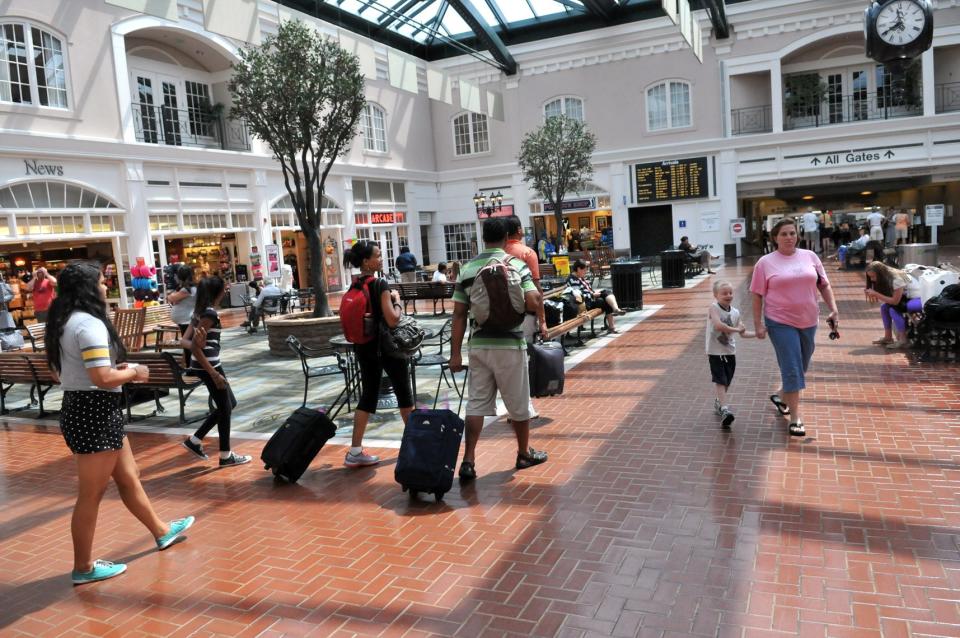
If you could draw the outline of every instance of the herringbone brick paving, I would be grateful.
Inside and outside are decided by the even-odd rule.
[[[219,472],[190,461],[171,438],[137,433],[130,435],[148,492],[163,517],[193,514],[199,518],[187,541],[160,555],[111,487],[101,509],[96,555],[130,563],[130,571],[115,580],[71,588],[69,522],[75,487],[74,465],[57,430],[9,424],[0,434],[0,602],[0,635],[21,636],[637,636],[960,636],[960,443],[960,388],[957,365],[915,363],[906,355],[870,347],[879,330],[878,310],[862,301],[862,272],[832,276],[841,301],[842,339],[831,343],[821,330],[805,402],[808,439],[791,441],[766,398],[776,386],[776,367],[769,341],[742,340],[731,400],[738,417],[729,435],[718,428],[702,346],[709,283],[685,290],[647,292],[647,301],[666,307],[570,372],[564,396],[540,401],[532,442],[550,451],[549,463],[523,472],[513,472],[514,441],[507,425],[497,422],[480,439],[477,484],[452,490],[441,505],[409,501],[392,480],[394,450],[377,450],[388,459],[380,468],[350,471],[341,467],[342,448],[325,449],[299,485],[279,486],[256,464]],[[721,272],[737,285],[739,304],[749,318],[746,266]],[[261,442],[238,443],[241,452],[258,454]]]

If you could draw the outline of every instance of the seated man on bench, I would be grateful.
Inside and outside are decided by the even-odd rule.
[[[678,249],[686,252],[689,256],[694,257],[699,253],[699,257],[702,267],[706,270],[708,274],[715,274],[715,272],[710,269],[710,261],[712,257],[710,253],[707,249],[691,244],[687,236],[682,236]]]
[[[854,254],[863,253],[866,249],[871,240],[865,227],[859,227],[860,236],[856,239],[848,244],[843,244],[839,246],[838,251],[835,256],[837,257],[839,264],[838,269],[845,269],[848,264],[849,257]]]
[[[259,295],[251,303],[251,307],[249,312],[248,321],[243,323],[242,326],[247,328],[249,334],[256,334],[261,319],[263,315],[263,306],[265,301],[271,298],[276,299],[272,303],[277,304],[279,299],[284,293],[275,282],[271,282],[260,290]]]

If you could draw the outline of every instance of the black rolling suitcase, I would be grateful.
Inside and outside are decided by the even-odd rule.
[[[562,394],[565,380],[564,354],[562,345],[558,342],[528,343],[528,362],[530,393],[530,397],[543,397]]]
[[[465,425],[462,419],[451,410],[437,410],[419,409],[412,412],[405,427],[395,469],[395,479],[405,491],[410,491],[412,497],[421,492],[434,494],[438,503],[451,488]]]
[[[325,413],[305,407],[301,407],[294,411],[269,440],[262,450],[261,458],[266,469],[272,471],[275,476],[291,483],[296,482],[302,475],[327,441],[336,434],[336,426]]]

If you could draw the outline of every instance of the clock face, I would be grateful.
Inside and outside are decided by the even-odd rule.
[[[879,12],[876,22],[876,31],[882,41],[895,46],[905,45],[912,42],[920,36],[926,23],[926,18],[923,8],[912,0],[898,0],[887,5]]]

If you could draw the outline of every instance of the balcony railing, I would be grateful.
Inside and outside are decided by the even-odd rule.
[[[794,129],[826,126],[836,124],[919,116],[923,114],[923,106],[919,91],[911,92],[889,88],[873,92],[859,91],[849,95],[827,95],[820,103],[803,103],[785,104],[784,129],[789,130]]]
[[[217,116],[210,117],[199,111],[186,109],[176,109],[165,106],[135,102],[132,106],[136,139],[141,142],[177,146],[188,146],[238,151],[250,151],[249,134],[245,122],[241,120],[232,120]]]
[[[761,106],[751,107],[731,110],[732,130],[732,135],[742,135],[766,133],[772,132],[772,110],[770,105],[765,105]]]
[[[960,83],[949,83],[936,85],[936,113],[942,113],[956,111],[960,111]]]

